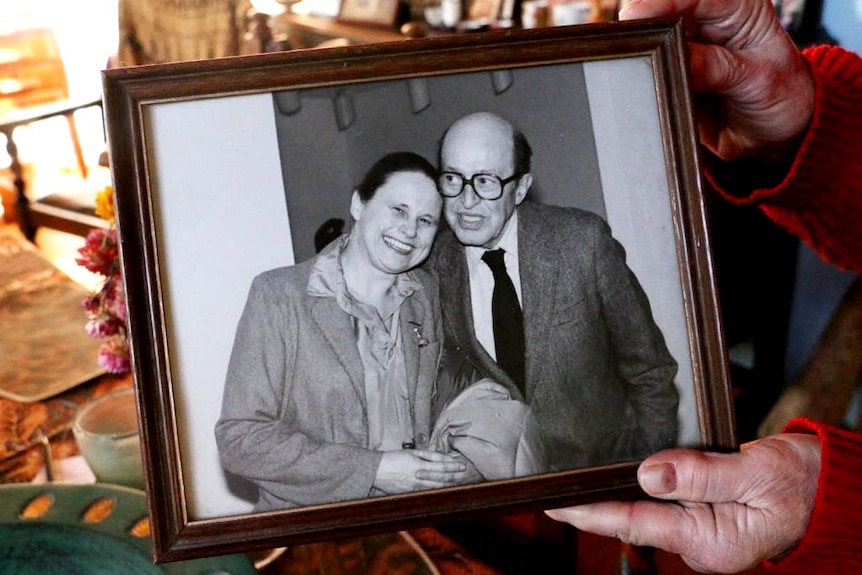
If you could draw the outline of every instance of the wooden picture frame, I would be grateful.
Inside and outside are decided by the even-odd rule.
[[[683,32],[675,20],[656,20],[480,34],[110,70],[104,71],[104,93],[129,324],[156,562],[285,546],[357,534],[399,530],[473,516],[545,509],[600,499],[637,497],[636,458],[462,486],[300,506],[263,512],[252,510],[250,483],[223,472],[214,435],[233,338],[253,278],[263,270],[293,264],[314,255],[313,233],[326,219],[342,215],[348,221],[349,192],[373,160],[387,152],[405,148],[432,158],[445,127],[464,113],[487,111],[507,117],[520,127],[533,144],[536,201],[577,205],[606,219],[651,304],[653,317],[679,370],[672,381],[679,395],[677,444],[724,450],[736,448],[729,378],[714,285],[685,64]]]

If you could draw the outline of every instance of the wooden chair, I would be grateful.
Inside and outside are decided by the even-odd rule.
[[[63,62],[52,31],[46,28],[13,32],[0,38],[0,130],[6,137],[6,147],[10,158],[15,190],[18,222],[24,235],[32,241],[39,226],[45,226],[84,236],[95,227],[104,227],[106,223],[95,215],[95,197],[98,190],[77,193],[61,192],[34,200],[30,198],[13,133],[18,127],[58,116],[66,117],[81,176],[87,178],[87,163],[83,157],[75,123],[75,113],[84,108],[102,105],[99,97],[78,101],[70,101]],[[120,0],[118,6],[119,47],[111,65],[124,66],[206,59],[248,53],[249,47],[242,44],[253,14],[250,0]]]
[[[250,0],[119,0],[118,8],[119,28],[119,48],[117,65],[124,66],[207,59],[243,54],[243,39],[249,28],[253,12]]]
[[[52,118],[65,117],[70,137],[70,152],[74,154],[81,177],[87,179],[88,165],[84,158],[75,120],[75,113],[81,109],[102,105],[98,95],[78,100],[70,100],[65,68],[52,30],[48,28],[35,28],[16,31],[0,36],[0,130],[5,136],[16,197],[15,204],[19,226],[26,237],[32,241],[39,226],[44,226],[82,235],[97,227],[103,227],[107,224],[95,215],[93,198],[79,198],[54,194],[35,201],[30,198],[14,135],[16,128]]]

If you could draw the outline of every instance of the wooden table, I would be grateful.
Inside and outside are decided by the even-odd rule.
[[[55,396],[41,401],[26,403],[0,398],[0,483],[32,481],[43,466],[49,453],[52,461],[79,454],[71,430],[73,417],[78,407],[84,403],[107,392],[132,385],[131,375],[113,375],[107,374]]]

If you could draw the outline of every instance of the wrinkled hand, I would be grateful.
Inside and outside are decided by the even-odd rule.
[[[665,450],[646,459],[639,468],[638,481],[646,493],[656,498],[671,501],[604,502],[546,512],[551,518],[567,522],[579,529],[605,536],[617,537],[634,545],[656,547],[681,556],[692,569],[704,572],[734,573],[780,555],[798,544],[805,532],[813,508],[820,468],[820,443],[815,435],[781,434],[746,444],[739,453],[727,454],[708,453],[685,449]]]
[[[454,456],[433,451],[421,450],[386,451],[382,456],[373,485],[382,492],[390,494],[443,487],[460,484],[468,468],[464,461]]]
[[[796,47],[781,26],[770,0],[633,0],[619,14],[621,20],[684,14],[685,26],[690,49],[691,83],[694,93],[715,96],[698,102],[696,108],[698,131],[703,144],[726,162],[751,157],[767,160],[784,160],[793,153],[811,118],[814,100],[814,87],[811,75]]]

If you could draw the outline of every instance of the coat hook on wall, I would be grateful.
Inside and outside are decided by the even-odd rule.
[[[275,93],[275,99],[276,105],[280,113],[289,116],[296,114],[301,110],[302,105],[299,92],[295,90],[283,90]]]
[[[501,94],[510,88],[513,82],[513,76],[511,70],[495,70],[490,73],[493,88],[496,95],[500,95]]]
[[[335,96],[333,100],[336,120],[339,131],[343,131],[349,128],[355,122],[355,112],[352,97],[347,93],[340,91]]]
[[[407,86],[411,104],[411,108],[414,114],[418,114],[430,106],[430,97],[428,93],[427,81],[421,77],[417,79],[407,79]]]

